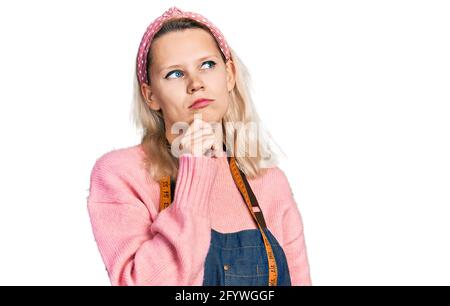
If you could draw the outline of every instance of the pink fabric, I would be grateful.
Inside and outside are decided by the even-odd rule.
[[[112,285],[203,285],[204,264],[209,248],[211,236],[211,228],[223,233],[227,233],[257,228],[232,178],[226,156],[215,158],[180,155],[178,176],[175,191],[174,202],[166,209],[159,213],[159,184],[147,175],[143,163],[144,153],[140,145],[110,151],[98,158],[92,170],[90,181],[90,191],[87,205],[94,236],[109,276]],[[285,174],[278,167],[274,167],[265,175],[256,179],[249,179],[249,183],[253,190],[264,213],[267,225],[282,247],[286,255],[291,278],[292,285],[311,285],[310,273],[304,236],[302,219]]]
[[[144,83],[148,83],[147,72],[146,74],[147,64],[147,56],[153,37],[159,30],[166,21],[174,19],[185,18],[192,19],[208,27],[214,36],[218,44],[221,51],[225,57],[227,61],[231,56],[228,44],[222,32],[211,22],[203,16],[197,13],[191,12],[186,12],[174,6],[166,11],[159,17],[152,22],[147,28],[141,40],[137,57],[137,76],[140,84]]]

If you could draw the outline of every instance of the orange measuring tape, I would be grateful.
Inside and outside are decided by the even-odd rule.
[[[171,189],[172,189],[170,176],[164,176],[160,181],[160,205],[159,210],[161,211],[168,207],[171,203]]]
[[[265,228],[267,228],[264,217],[256,198],[248,182],[244,173],[238,168],[237,163],[234,157],[227,157],[230,166],[230,170],[235,183],[241,194],[247,206],[261,233],[263,240],[267,256],[269,271],[269,286],[276,286],[277,284],[278,273],[276,261],[272,247],[264,231]],[[171,180],[170,176],[165,176],[160,181],[160,212],[171,204],[172,195],[175,188],[175,182]]]

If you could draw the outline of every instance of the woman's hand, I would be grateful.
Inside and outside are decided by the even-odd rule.
[[[219,144],[218,139],[214,130],[211,124],[200,119],[196,118],[190,125],[181,139],[180,142],[182,149],[182,154],[190,154],[194,156],[200,156],[215,157],[216,152],[218,148],[214,147]]]

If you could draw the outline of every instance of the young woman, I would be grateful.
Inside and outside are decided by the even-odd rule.
[[[137,145],[108,152],[97,159],[91,174],[88,209],[96,242],[113,285],[311,285],[302,220],[285,174],[274,164],[274,152],[263,133],[249,133],[241,133],[241,129],[260,123],[249,94],[245,67],[217,28],[203,16],[172,7],[150,24],[142,38],[136,61],[134,112],[137,124],[143,131],[142,142]],[[258,150],[250,149],[254,144]]]

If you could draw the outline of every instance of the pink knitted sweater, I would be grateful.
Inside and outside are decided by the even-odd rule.
[[[173,202],[167,209],[159,213],[159,184],[147,175],[143,162],[144,152],[140,145],[111,151],[98,158],[92,170],[90,181],[90,191],[87,205],[94,236],[112,285],[202,285],[205,259],[210,245],[211,235],[211,228],[223,233],[228,233],[257,228],[232,178],[226,156],[217,158],[201,157],[182,155],[179,159],[179,169]],[[288,264],[292,285],[311,285],[310,273],[304,237],[302,219],[285,174],[277,167],[273,167],[262,177],[248,180],[263,212],[268,227],[284,250]]]

